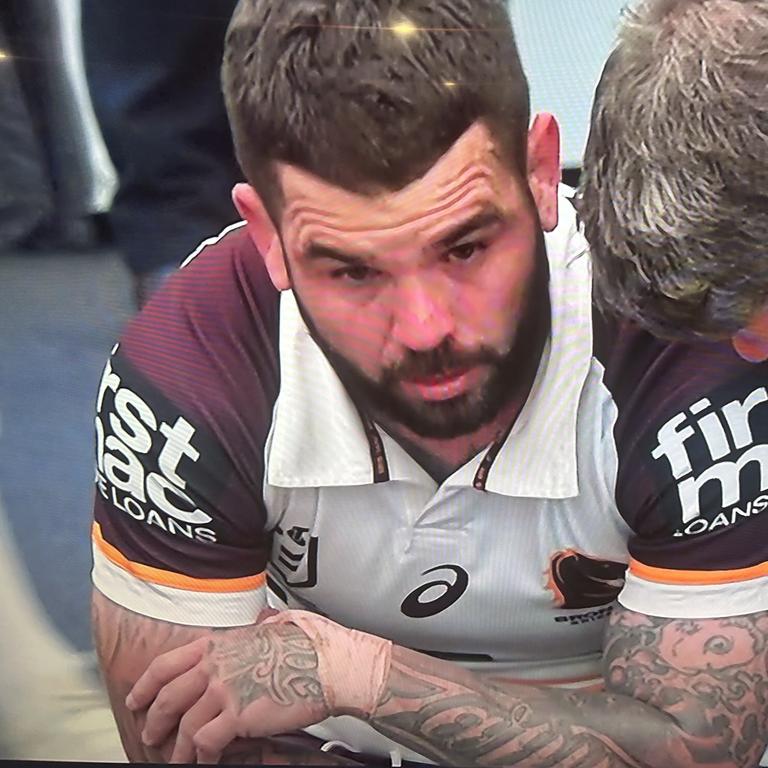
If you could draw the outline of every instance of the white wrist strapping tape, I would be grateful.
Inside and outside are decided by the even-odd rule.
[[[349,714],[359,717],[369,718],[377,708],[389,676],[392,647],[391,641],[341,626],[330,620],[311,612],[298,610],[287,610],[263,620],[262,624],[277,623],[294,623],[312,640],[318,661],[318,675],[325,699],[332,715]]]

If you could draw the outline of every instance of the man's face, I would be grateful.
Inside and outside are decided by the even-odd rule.
[[[285,199],[280,229],[284,253],[292,287],[310,330],[354,398],[363,405],[425,437],[447,438],[469,433],[492,420],[505,401],[516,394],[538,356],[549,318],[546,257],[537,210],[524,182],[504,165],[487,129],[478,122],[423,177],[402,190],[371,196],[353,194],[289,165],[278,168]]]

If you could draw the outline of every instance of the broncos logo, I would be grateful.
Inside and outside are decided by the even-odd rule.
[[[556,605],[563,609],[577,609],[597,607],[612,603],[617,597],[623,586],[627,564],[591,557],[575,550],[562,550],[552,556],[547,577],[547,588],[553,593]]]

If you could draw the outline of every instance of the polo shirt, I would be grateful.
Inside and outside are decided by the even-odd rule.
[[[633,611],[669,618],[720,617],[768,610],[768,477],[768,364],[747,364],[725,343],[670,344],[593,310],[589,249],[579,230],[567,188],[561,188],[559,225],[544,237],[550,273],[551,329],[530,394],[512,427],[439,484],[385,431],[358,410],[304,324],[291,291],[277,293],[242,223],[203,244],[127,329],[113,351],[99,385],[96,422],[97,462],[93,542],[95,586],[114,602],[145,616],[188,625],[225,627],[252,623],[263,604],[305,609],[493,677],[570,687],[599,684],[602,637],[615,600]],[[334,717],[308,731],[370,752],[387,754],[393,744],[360,721]]]

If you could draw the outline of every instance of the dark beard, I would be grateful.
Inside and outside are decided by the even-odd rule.
[[[319,332],[295,291],[298,308],[312,338],[328,359],[348,393],[358,408],[372,416],[404,426],[423,438],[449,439],[472,433],[493,420],[502,408],[515,398],[523,399],[527,395],[536,373],[545,341],[550,331],[549,269],[543,234],[539,229],[534,271],[521,316],[509,351],[503,354],[487,346],[468,352],[453,349],[452,343],[447,339],[437,348],[424,352],[409,351],[402,362],[385,372],[380,382],[373,381],[333,348]],[[478,365],[489,365],[492,373],[480,388],[445,401],[417,402],[404,398],[397,389],[398,382],[408,378],[438,376],[452,370],[469,368]]]

